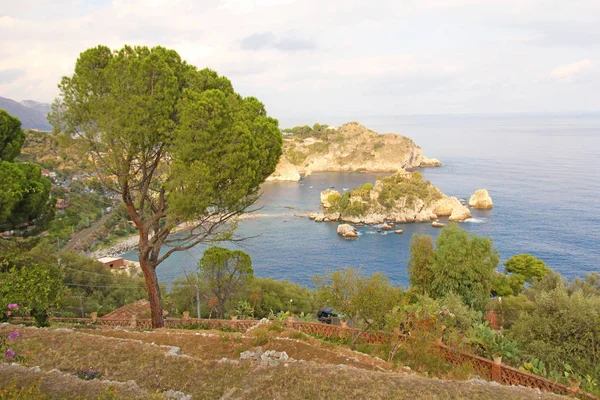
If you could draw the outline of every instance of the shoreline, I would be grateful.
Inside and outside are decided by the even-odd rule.
[[[121,257],[123,254],[138,248],[139,240],[139,236],[136,234],[126,237],[116,243],[110,247],[85,254],[95,259],[105,257]],[[271,214],[242,214],[236,219],[239,220],[283,216],[278,214],[275,215]],[[190,228],[195,223],[191,222],[183,223],[174,228],[170,234],[174,234]]]

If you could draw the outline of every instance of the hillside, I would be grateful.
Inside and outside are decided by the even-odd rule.
[[[397,223],[436,221],[440,216],[448,216],[451,221],[461,221],[471,217],[469,209],[462,205],[456,197],[449,197],[422,177],[420,173],[401,170],[394,174],[377,180],[375,186],[369,183],[341,194],[334,190],[326,190],[321,193],[321,203],[324,209],[324,213],[319,215],[312,215],[311,218],[319,222],[324,220],[331,221],[339,220],[354,223],[378,224],[390,221]]]
[[[298,173],[309,174],[313,172],[349,172],[353,171],[390,172],[405,168],[424,166],[441,166],[440,161],[433,159],[429,159],[423,155],[422,150],[409,138],[396,134],[380,134],[368,129],[355,121],[336,128],[315,124],[314,128],[306,127],[299,127],[283,131],[289,135],[284,136],[284,153],[282,157],[282,161],[273,176],[277,178],[271,180],[299,180]]]
[[[432,379],[403,366],[397,366],[366,354],[352,351],[345,346],[319,340],[301,333],[272,324],[241,333],[213,331],[161,330],[142,332],[103,328],[43,329],[0,325],[0,335],[16,328],[21,332],[19,348],[25,355],[24,367],[0,363],[0,397],[7,398],[39,398],[41,394],[53,399],[106,398],[237,399],[313,399],[317,398],[340,399],[455,399],[557,399],[561,397],[531,389],[503,386],[472,378],[468,368],[448,370],[441,377],[451,380]]]
[[[60,176],[65,177],[69,177],[73,175],[91,172],[93,171],[91,164],[86,157],[85,147],[83,142],[79,139],[75,139],[66,135],[28,130],[25,133],[25,142],[18,159],[35,163],[46,169],[56,172]]]
[[[52,128],[46,117],[50,109],[50,104],[42,103],[31,100],[26,100],[20,103],[10,99],[2,97],[0,97],[0,109],[3,109],[20,120],[22,124],[22,129],[35,129],[45,131],[50,131]]]

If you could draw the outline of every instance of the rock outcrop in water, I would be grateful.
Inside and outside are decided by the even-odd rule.
[[[475,208],[484,209],[493,208],[493,203],[491,197],[486,189],[479,189],[470,197],[469,202],[469,206]]]
[[[429,222],[437,220],[440,216],[448,216],[451,221],[463,221],[471,217],[470,210],[459,202],[458,198],[446,196],[429,182],[424,180],[418,172],[409,172],[402,170],[395,174],[376,181],[375,187],[368,183],[343,194],[333,190],[329,190],[321,192],[321,200],[324,207],[324,213],[312,215],[311,218],[320,221],[341,221],[360,224],[380,224],[388,222],[402,223],[417,222]]]
[[[424,156],[421,149],[409,138],[393,133],[379,134],[355,122],[342,125],[336,129],[325,126],[318,126],[314,130],[308,127],[306,132],[289,135],[284,137],[284,151],[280,162],[272,176],[267,179],[272,181],[299,180],[300,173],[309,175],[313,172],[352,172],[356,171],[373,172],[393,172],[402,169],[417,167],[442,166],[441,162],[435,158],[430,159]]]
[[[358,233],[356,229],[352,226],[348,224],[340,224],[337,228],[337,234],[345,238],[356,238],[358,237]]]

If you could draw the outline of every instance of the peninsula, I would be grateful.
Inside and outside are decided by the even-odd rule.
[[[316,124],[312,128],[308,126],[284,130],[283,153],[275,171],[267,180],[272,181],[300,181],[301,174],[309,175],[313,172],[393,172],[403,169],[431,166],[442,166],[441,162],[436,159],[430,159],[424,156],[421,148],[408,138],[394,133],[380,134],[371,130],[356,122],[349,122],[337,128]]]

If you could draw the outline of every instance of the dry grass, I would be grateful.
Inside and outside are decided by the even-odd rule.
[[[93,369],[101,372],[101,379],[124,382],[133,379],[139,386],[140,392],[151,396],[168,388],[193,395],[193,399],[217,399],[227,393],[230,399],[296,399],[317,398],[340,399],[421,399],[534,399],[555,397],[527,389],[494,386],[486,382],[462,381],[444,381],[425,378],[419,375],[377,370],[392,367],[385,362],[341,348],[330,348],[316,339],[286,340],[281,338],[292,335],[298,337],[292,331],[274,332],[263,348],[287,352],[290,357],[313,362],[281,364],[276,367],[264,367],[250,362],[234,363],[218,363],[219,358],[237,359],[239,352],[251,347],[252,337],[244,338],[241,334],[216,332],[214,336],[201,336],[192,331],[158,330],[152,333],[103,330],[92,330],[84,332],[18,327],[21,333],[20,348],[26,358],[24,365],[39,366],[46,372],[55,368],[70,374],[83,369]],[[11,392],[1,398],[16,398],[15,391],[22,387],[36,396],[18,398],[66,398],[136,398],[140,394],[127,392],[111,393],[100,381],[85,381],[72,377],[63,377],[69,381],[60,383],[54,375],[8,374],[0,367],[0,383],[3,388],[12,386]],[[166,349],[151,343],[178,346],[187,357],[165,356]],[[54,388],[69,387],[68,395],[62,396]],[[0,325],[0,333],[8,333],[9,327]]]

